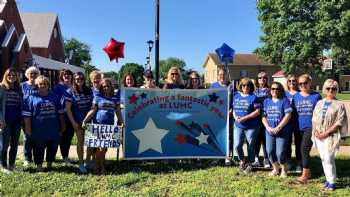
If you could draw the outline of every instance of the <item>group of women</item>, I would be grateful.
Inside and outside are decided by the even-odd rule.
[[[310,151],[314,142],[319,151],[327,181],[324,185],[325,189],[334,190],[336,174],[335,161],[335,154],[339,146],[340,138],[347,130],[347,120],[344,104],[335,99],[339,88],[338,83],[331,79],[326,80],[323,86],[324,99],[316,92],[311,89],[312,78],[306,74],[299,76],[289,75],[285,86],[278,82],[268,83],[268,75],[264,72],[259,73],[256,79],[242,78],[236,88],[227,81],[227,72],[221,68],[218,73],[218,81],[212,84],[209,88],[227,88],[231,95],[230,110],[234,120],[233,125],[233,149],[237,155],[240,170],[247,173],[252,171],[253,167],[260,166],[273,169],[268,175],[286,177],[290,168],[289,164],[292,157],[292,140],[295,144],[296,170],[303,172],[297,181],[304,183],[311,177],[309,161],[310,157]],[[21,84],[17,71],[11,68],[7,69],[4,74],[0,89],[0,161],[1,172],[9,173],[14,170],[21,124],[25,133],[24,148],[25,166],[34,161],[38,171],[42,171],[45,150],[46,154],[47,169],[51,168],[59,146],[63,160],[69,164],[68,155],[73,135],[76,134],[78,142],[77,147],[77,152],[79,160],[79,169],[81,173],[87,173],[91,160],[95,159],[95,169],[97,173],[105,173],[104,160],[107,149],[97,148],[87,148],[84,164],[84,127],[91,121],[101,124],[114,124],[116,115],[119,126],[123,124],[120,106],[120,95],[111,79],[103,78],[102,74],[96,71],[90,74],[91,87],[87,86],[84,74],[79,72],[75,74],[68,70],[61,70],[59,77],[60,82],[50,91],[49,80],[35,67],[31,67],[26,70],[25,75],[28,80]],[[162,89],[204,89],[199,73],[194,71],[189,74],[187,83],[183,82],[181,70],[175,66],[170,68]],[[124,87],[157,88],[154,80],[152,71],[146,70],[144,74],[144,82],[143,86],[138,86],[132,73],[126,74],[122,82]],[[259,158],[260,147],[263,147],[263,158],[262,163]],[[247,141],[247,158],[244,154],[243,145]],[[230,164],[230,158],[226,158],[226,163]]]

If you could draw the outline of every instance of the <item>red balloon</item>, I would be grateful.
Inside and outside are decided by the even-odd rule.
[[[119,42],[116,40],[112,38],[111,38],[109,42],[107,44],[105,48],[102,49],[108,54],[110,61],[116,60],[116,62],[118,62],[118,58],[124,58],[124,47],[125,43],[121,42]]]

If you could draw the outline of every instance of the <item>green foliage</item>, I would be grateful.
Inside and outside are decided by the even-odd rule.
[[[90,81],[90,80],[89,76],[92,71],[98,70],[95,66],[90,64],[91,63],[86,63],[88,64],[83,64],[81,67],[85,70],[85,74],[86,82],[89,83]]]
[[[110,72],[104,72],[104,76],[111,78],[117,81],[118,83],[119,79],[119,73],[112,71],[108,71]]]
[[[281,66],[286,73],[304,72],[308,70],[315,72],[320,72],[321,59],[325,50],[331,50],[331,54],[336,63],[344,65],[349,64],[350,38],[350,1],[309,0],[257,0],[258,18],[261,23],[261,29],[263,33],[261,37],[262,46],[255,51],[259,56],[276,64]]]
[[[90,47],[86,44],[74,38],[70,38],[72,39],[65,40],[64,43],[65,59],[69,59],[69,58],[71,51],[73,52],[72,57],[69,62],[71,64],[77,66],[83,67],[83,65],[88,64],[90,63],[91,59],[91,51]]]
[[[337,189],[333,192],[323,190],[321,186],[325,179],[323,173],[320,159],[317,157],[312,158],[311,162],[313,177],[308,184],[304,185],[297,184],[295,180],[298,175],[294,173],[287,178],[273,177],[269,177],[267,171],[257,171],[250,174],[246,174],[239,171],[237,167],[232,167],[210,166],[211,160],[203,162],[183,160],[180,162],[169,164],[160,161],[154,162],[132,164],[126,161],[108,161],[107,166],[108,175],[100,176],[90,174],[88,175],[78,175],[77,165],[73,167],[65,166],[61,161],[54,163],[52,172],[35,173],[33,166],[25,171],[21,165],[21,161],[17,161],[18,171],[9,175],[0,172],[0,196],[117,196],[294,196],[348,196],[350,192],[350,182],[349,157],[341,157],[337,156],[336,162],[338,175],[337,182]]]
[[[170,57],[165,60],[160,60],[160,70],[159,68],[160,75],[160,79],[166,80],[165,79],[167,78],[167,74],[170,68],[174,66],[178,67],[181,70],[183,79],[186,80],[187,76],[185,73],[185,69],[186,65],[185,61],[179,58],[174,57]]]
[[[141,65],[134,63],[125,63],[121,68],[119,72],[119,76],[120,82],[122,85],[123,76],[124,78],[125,74],[129,73],[133,74],[136,79],[136,84],[139,86],[143,84],[143,77],[144,69]]]

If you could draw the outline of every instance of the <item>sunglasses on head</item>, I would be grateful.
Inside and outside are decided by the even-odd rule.
[[[326,90],[328,91],[333,90],[331,91],[336,91],[338,89],[335,87],[327,87]]]

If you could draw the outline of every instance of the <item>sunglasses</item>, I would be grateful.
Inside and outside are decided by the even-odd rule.
[[[271,91],[279,91],[281,89],[277,88],[271,88]]]
[[[258,79],[267,79],[267,77],[258,77]]]
[[[200,78],[191,78],[191,80],[198,80]]]
[[[296,80],[288,80],[289,83],[296,83]]]
[[[242,87],[248,87],[249,89],[249,85],[247,84],[242,84]]]
[[[177,77],[178,73],[171,73],[171,75],[176,75]]]
[[[303,86],[308,85],[308,82],[299,82],[299,86],[302,86],[305,85]]]
[[[326,90],[328,91],[333,90],[331,91],[336,91],[338,89],[334,87],[327,87]]]

